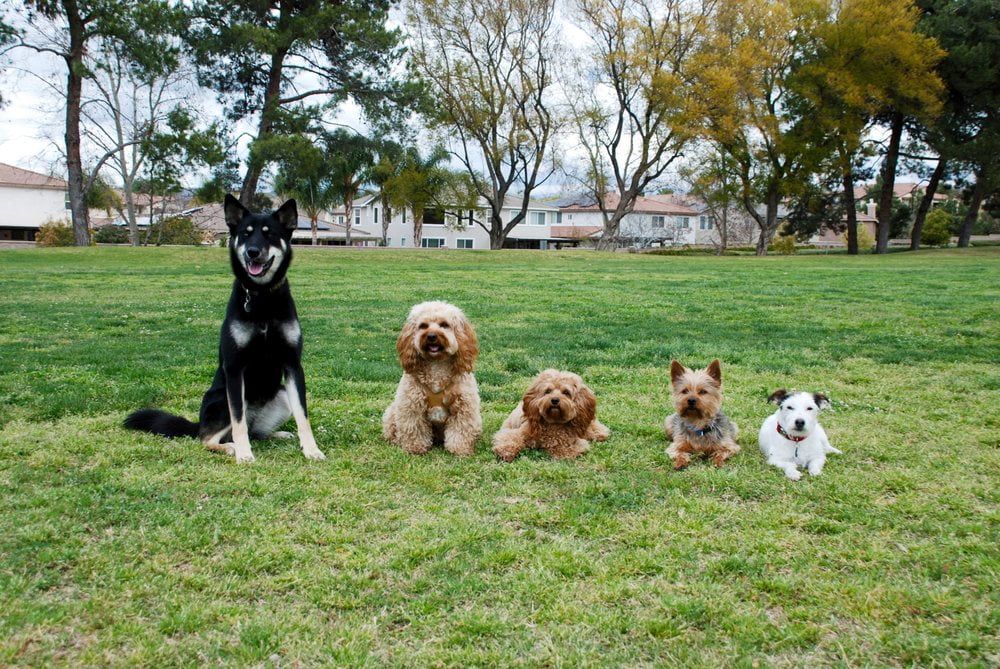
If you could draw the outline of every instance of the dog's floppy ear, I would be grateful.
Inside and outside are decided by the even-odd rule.
[[[544,385],[545,379],[539,376],[526,391],[522,399],[522,411],[525,421],[525,438],[528,440],[536,440],[540,434],[542,417],[537,408],[538,400],[539,396],[544,393]]]
[[[458,345],[458,350],[456,356],[456,364],[457,370],[461,373],[471,373],[479,351],[477,335],[471,323],[463,316],[456,325],[455,332]]]
[[[680,362],[675,359],[671,363],[670,373],[671,375],[671,383],[676,384],[679,379],[684,375],[687,370]]]
[[[721,363],[719,359],[714,359],[709,365],[706,370],[709,376],[721,385],[722,381]]]
[[[787,391],[783,389],[776,390],[768,396],[767,401],[774,403],[780,406],[781,404],[788,395]]]
[[[414,338],[417,332],[416,321],[407,320],[402,329],[397,339],[396,347],[400,363],[405,372],[412,373],[416,371],[420,363],[420,356],[415,346]]]
[[[814,393],[813,396],[815,402],[818,408],[822,410],[830,407],[831,403],[825,394],[821,393]]]
[[[289,199],[276,210],[274,215],[285,230],[296,230],[298,223],[297,205],[295,199]]]
[[[250,213],[235,197],[227,193],[224,200],[224,211],[226,223],[232,233],[235,233],[237,227],[244,217]]]
[[[581,383],[578,389],[577,404],[577,414],[571,422],[571,426],[578,437],[584,437],[589,427],[596,417],[596,397],[592,390],[586,385]]]

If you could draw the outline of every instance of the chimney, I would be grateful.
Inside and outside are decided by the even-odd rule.
[[[872,201],[868,201],[866,204],[867,211],[867,215],[871,217],[875,218],[877,214],[876,215],[877,204]]]

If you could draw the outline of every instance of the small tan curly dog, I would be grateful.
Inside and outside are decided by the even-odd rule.
[[[478,387],[472,371],[478,352],[478,340],[472,325],[460,309],[446,302],[432,301],[414,305],[398,337],[396,347],[404,373],[399,383],[394,400],[383,415],[383,433],[386,439],[412,454],[425,454],[434,444],[442,444],[447,451],[457,456],[468,456],[474,454],[474,446],[482,431]]]
[[[589,441],[604,441],[610,436],[610,430],[596,419],[596,397],[580,376],[572,372],[547,369],[539,374],[516,407],[493,438],[493,452],[504,461],[510,462],[523,450],[533,448],[545,450],[553,458],[571,459],[589,451]]]

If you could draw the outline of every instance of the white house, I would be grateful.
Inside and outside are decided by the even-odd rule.
[[[425,211],[422,230],[422,248],[490,249],[489,233],[476,221],[482,221],[488,226],[486,204],[482,201],[479,209],[463,211],[460,218],[455,212],[442,213],[434,210]],[[524,221],[515,226],[508,235],[504,248],[544,249],[577,244],[579,239],[560,235],[560,210],[555,206],[531,201]],[[377,193],[360,197],[354,204],[354,226],[364,228],[381,239],[384,212]],[[412,212],[393,209],[387,233],[387,246],[393,248],[412,248],[414,239]],[[507,196],[503,210],[504,220],[509,221],[520,211],[521,199],[515,196]],[[343,210],[334,212],[338,222]]]
[[[3,205],[4,215],[0,222],[0,240],[18,240],[33,241],[38,228],[49,220],[68,220],[70,216],[68,200],[68,185],[66,181],[0,162],[0,201]]]
[[[702,244],[709,244],[715,229],[714,219],[706,213],[679,203],[671,196],[641,196],[636,199],[632,212],[625,216],[619,227],[619,246],[644,248],[652,246]],[[584,195],[561,206],[562,224],[581,228],[603,230],[604,218],[599,206],[594,202],[593,197]],[[619,199],[617,194],[609,193],[605,199],[605,207],[612,210],[617,206]]]

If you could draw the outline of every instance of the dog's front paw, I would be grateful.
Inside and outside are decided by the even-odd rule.
[[[790,468],[785,470],[786,477],[793,481],[798,481],[802,478],[802,474],[799,470]]]
[[[295,434],[291,432],[287,431],[276,431],[269,436],[273,439],[288,440],[295,438]]]
[[[235,459],[238,464],[251,463],[255,461],[255,456],[249,451],[244,452],[237,452],[235,455]]]
[[[603,442],[610,438],[611,430],[601,423],[595,421],[591,428],[590,434],[588,435],[592,441]]]
[[[321,461],[326,459],[326,456],[317,448],[312,448],[314,449],[303,450],[303,454],[306,458],[310,460]]]
[[[499,459],[505,462],[512,462],[516,457],[519,451],[518,449],[512,448],[506,448],[502,446],[494,445],[491,450]]]
[[[427,453],[431,447],[420,444],[406,444],[404,443],[399,446],[406,452],[413,455],[423,455]]]

